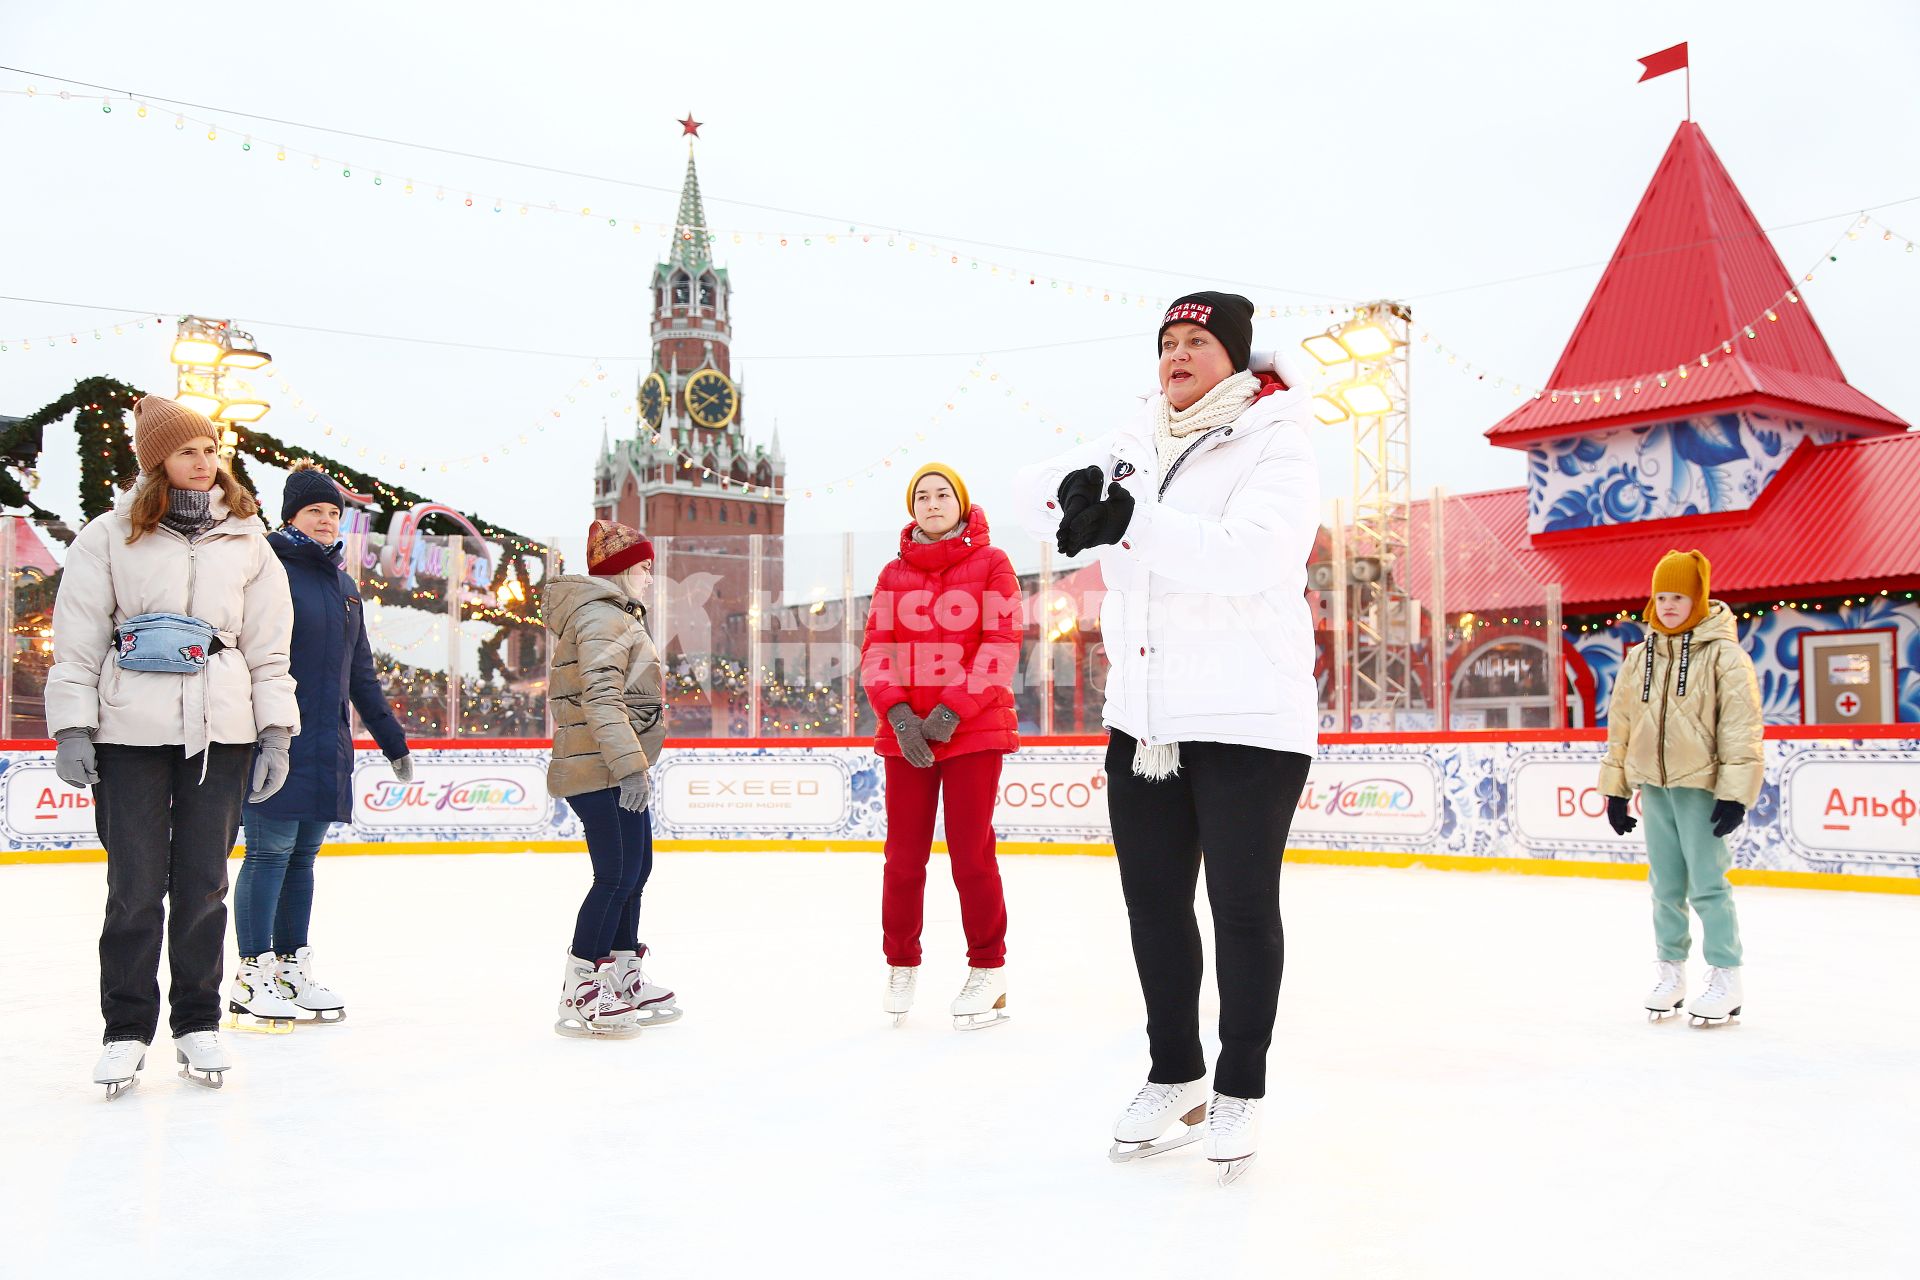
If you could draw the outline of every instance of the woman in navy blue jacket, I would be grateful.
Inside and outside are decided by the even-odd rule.
[[[404,732],[388,704],[375,672],[357,585],[342,568],[339,529],[344,503],[339,487],[322,472],[302,462],[289,476],[281,502],[284,526],[267,538],[285,568],[294,606],[291,664],[303,728],[291,745],[291,770],[286,784],[271,800],[244,808],[246,851],[236,888],[235,915],[241,962],[229,996],[232,1013],[250,1015],[274,1030],[306,1013],[309,1020],[330,1022],[345,1019],[345,1001],[313,979],[308,938],[316,856],[333,822],[351,820],[353,751],[349,705],[356,709],[401,783],[412,780],[413,768]]]

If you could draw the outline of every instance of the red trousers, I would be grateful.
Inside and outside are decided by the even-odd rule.
[[[925,884],[938,803],[944,793],[946,834],[953,878],[959,896],[970,967],[992,968],[1004,966],[1007,917],[998,865],[992,818],[1004,756],[1000,751],[978,751],[956,756],[919,769],[896,757],[885,757],[887,826],[882,906],[883,946],[890,966],[919,966]]]

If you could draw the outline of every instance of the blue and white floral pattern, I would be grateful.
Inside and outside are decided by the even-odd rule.
[[[1605,526],[1748,508],[1796,448],[1808,439],[1822,444],[1841,438],[1840,432],[1756,413],[1724,413],[1546,441],[1529,449],[1529,533],[1537,533]]]

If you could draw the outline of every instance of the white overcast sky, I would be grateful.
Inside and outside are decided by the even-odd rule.
[[[39,88],[39,99],[0,96],[0,295],[243,318],[323,419],[397,457],[456,457],[514,436],[560,406],[537,450],[446,476],[386,475],[534,535],[583,531],[601,422],[646,352],[645,283],[662,241],[590,218],[517,213],[518,200],[670,221],[687,153],[674,120],[690,111],[704,122],[698,160],[712,224],[821,235],[853,223],[935,234],[984,258],[1137,294],[1226,285],[1269,303],[1396,295],[1464,361],[1543,381],[1684,111],[1680,75],[1636,85],[1638,56],[1691,41],[1695,115],[1765,226],[1797,274],[1844,228],[1846,211],[1908,199],[1879,216],[1920,238],[1920,5],[1887,3],[1501,3],[1046,5],[636,3],[260,5],[194,13],[152,2],[0,6],[0,64],[0,89]],[[1102,431],[1152,379],[1153,313],[1015,285],[898,249],[778,246],[720,244],[736,282],[736,354],[753,434],[765,440],[777,416],[788,457],[794,534],[896,529],[905,517],[896,479],[817,491],[899,444],[958,465],[989,512],[1006,505],[1012,468],[1062,443],[1020,400],[1083,432]],[[1905,417],[1920,416],[1913,308],[1920,263],[1875,232],[1848,245],[1805,295],[1852,382]],[[0,300],[0,341],[79,330],[81,343],[0,354],[0,413],[26,413],[93,373],[169,388],[165,341],[149,333],[92,339],[113,313]],[[1464,491],[1523,482],[1523,458],[1480,437],[1515,401],[1422,351],[1414,370],[1414,482]],[[55,75],[223,108],[217,143],[156,101],[148,118],[57,100]],[[239,119],[230,110],[651,184],[646,190]],[[584,392],[585,362],[312,333],[289,324],[622,357]],[[1064,344],[989,357],[1016,401],[979,402],[932,424],[982,350]],[[68,431],[50,432],[41,502],[71,514],[77,468]],[[1348,489],[1348,437],[1336,427],[1319,436],[1328,497]],[[275,387],[272,431],[339,452]],[[1309,321],[1261,321],[1256,343],[1297,342]],[[353,160],[352,179],[308,156]]]

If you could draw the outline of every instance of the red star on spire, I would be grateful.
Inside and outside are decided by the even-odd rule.
[[[690,113],[687,117],[678,121],[683,129],[683,136],[690,136],[697,137],[699,128],[702,127],[702,122],[696,121]]]

